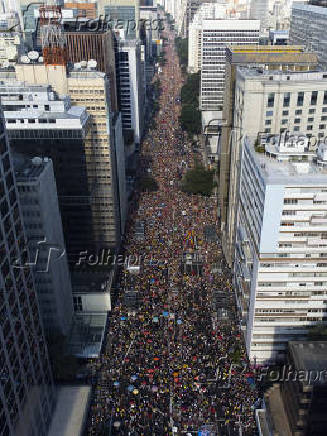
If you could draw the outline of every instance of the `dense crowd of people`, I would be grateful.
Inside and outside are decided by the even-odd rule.
[[[95,377],[94,394],[87,430],[87,435],[116,434],[136,436],[197,434],[200,429],[211,431],[211,435],[255,435],[254,405],[258,395],[254,384],[249,383],[249,376],[243,369],[248,363],[236,318],[221,322],[213,317],[214,308],[213,297],[215,290],[221,289],[227,292],[232,305],[233,295],[230,289],[228,274],[213,272],[212,265],[217,264],[217,249],[220,242],[207,240],[204,230],[206,226],[213,226],[219,236],[216,198],[189,195],[180,191],[180,181],[184,173],[195,164],[191,144],[179,125],[180,106],[177,98],[181,92],[182,74],[174,47],[173,33],[168,31],[165,52],[167,61],[160,76],[161,87],[160,108],[155,120],[155,126],[147,132],[140,151],[139,178],[150,173],[158,183],[158,191],[136,193],[127,228],[125,248],[127,256],[144,257],[139,274],[133,274],[127,269],[122,277],[119,298],[110,316],[110,324],[104,353],[93,365]],[[196,268],[185,269],[185,254],[198,255],[202,262]],[[131,307],[127,304],[123,294],[131,285],[137,298],[137,306]],[[144,238],[135,238],[135,221],[144,221]],[[239,350],[239,363],[233,365],[232,354]]]

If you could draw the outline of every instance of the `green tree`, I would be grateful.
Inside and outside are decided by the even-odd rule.
[[[180,65],[186,67],[188,63],[188,39],[184,39],[180,37],[176,37],[175,40],[175,45],[176,47]]]
[[[184,105],[182,106],[181,115],[179,119],[181,124],[182,129],[186,131],[191,135],[200,133],[202,125],[201,124],[201,112],[195,106],[191,105],[187,104],[189,105]]]
[[[199,98],[200,80],[200,72],[192,74],[188,74],[186,82],[183,86],[181,90],[181,96],[182,104],[190,104],[195,106],[198,107]]]
[[[206,170],[202,165],[198,165],[194,168],[189,170],[185,175],[182,181],[182,191],[192,194],[200,194],[204,196],[210,196],[212,192],[214,185],[214,179],[213,181],[214,171],[212,170]]]
[[[140,182],[140,186],[142,191],[153,192],[154,192],[158,190],[158,185],[155,179],[151,176],[145,176],[141,178]]]

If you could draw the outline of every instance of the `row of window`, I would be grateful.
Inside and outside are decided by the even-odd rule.
[[[267,106],[269,107],[273,107],[275,103],[275,93],[269,93],[267,97]],[[318,91],[312,91],[311,93],[310,104],[312,106],[317,105],[318,97]],[[303,106],[304,102],[304,98],[305,92],[301,91],[297,93],[297,106]],[[284,92],[283,105],[285,107],[290,107],[291,93],[289,92],[285,93]],[[322,104],[327,104],[327,91],[324,91]]]
[[[55,119],[43,119],[39,118],[41,119],[6,119],[6,122],[9,124],[15,124],[17,123],[24,124],[26,120],[28,123],[29,124],[54,124],[58,121]]]

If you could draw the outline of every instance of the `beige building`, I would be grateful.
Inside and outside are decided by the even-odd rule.
[[[231,150],[232,138],[232,127],[234,132],[238,129],[237,124],[233,123],[234,115],[234,109],[236,73],[238,66],[246,65],[250,67],[254,67],[263,68],[269,71],[308,71],[316,68],[317,64],[317,54],[304,52],[303,46],[270,46],[248,45],[231,45],[226,50],[226,67],[225,88],[223,112],[223,121],[221,135],[221,144],[219,160],[219,209],[221,217],[221,223],[223,234],[223,245],[225,254],[229,263],[232,263],[232,259],[234,250],[233,243],[233,236],[229,232],[228,215],[231,215],[233,220],[234,203],[230,203],[229,195],[230,187]],[[251,113],[251,117],[259,119]],[[279,133],[280,129],[279,127],[275,133]],[[254,113],[258,113],[256,108]],[[244,133],[248,133],[245,129]]]
[[[46,66],[42,64],[17,64],[16,69],[17,79],[30,84],[49,84],[61,95],[70,95],[72,105],[85,106],[91,117],[92,126],[88,133],[85,142],[85,156],[87,163],[87,167],[89,188],[92,193],[92,214],[95,231],[94,238],[97,242],[97,248],[116,248],[120,242],[120,237],[124,230],[126,209],[125,174],[125,164],[124,147],[121,130],[121,120],[120,115],[113,116],[110,112],[110,96],[109,83],[105,74],[88,68],[74,69],[68,72],[64,66]]]

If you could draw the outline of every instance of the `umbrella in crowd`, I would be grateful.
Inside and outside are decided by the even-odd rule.
[[[212,265],[217,262],[217,250],[220,240],[216,198],[189,195],[180,191],[180,181],[186,171],[195,165],[191,142],[181,129],[179,122],[181,107],[179,100],[183,79],[174,45],[174,34],[166,30],[165,54],[167,61],[159,78],[162,90],[159,100],[160,109],[155,118],[155,126],[149,129],[141,145],[137,175],[137,181],[150,173],[159,186],[156,192],[136,192],[131,202],[124,246],[126,255],[145,258],[139,273],[134,275],[127,269],[122,272],[119,297],[110,315],[110,324],[106,339],[107,347],[99,359],[89,362],[95,376],[93,396],[86,435],[113,434],[137,436],[197,434],[205,428],[212,435],[239,435],[253,436],[255,429],[254,409],[258,396],[254,378],[245,373],[243,366],[232,361],[237,348],[240,363],[248,364],[233,299],[231,276],[225,267],[220,274],[211,273]],[[223,291],[230,319],[223,321],[214,317],[214,297],[217,291]],[[186,254],[192,255],[196,252],[202,259],[201,270],[181,267]],[[130,283],[137,297],[137,307],[132,309],[126,306],[125,292]],[[135,234],[135,223],[144,222],[144,237],[138,238]]]

